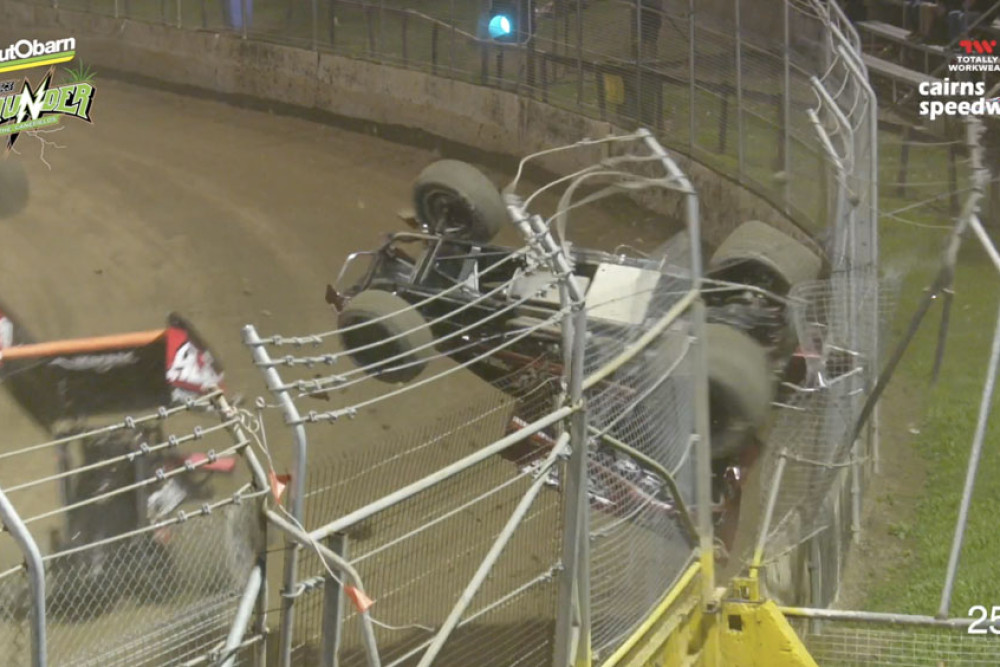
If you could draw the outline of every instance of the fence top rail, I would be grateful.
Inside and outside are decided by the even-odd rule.
[[[939,618],[932,616],[877,612],[813,608],[789,607],[780,607],[780,611],[787,617],[850,622],[851,621],[887,625],[901,625],[965,629],[978,619],[973,617],[965,618]],[[992,623],[992,627],[1000,628],[1000,621]]]

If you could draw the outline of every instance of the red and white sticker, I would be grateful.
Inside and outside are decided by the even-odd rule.
[[[182,329],[172,327],[167,330],[167,360],[166,381],[174,387],[203,394],[220,386],[224,374],[216,370],[214,359],[210,352],[201,349],[190,341],[187,332]]]
[[[14,346],[14,326],[12,321],[0,311],[0,350],[8,349]]]

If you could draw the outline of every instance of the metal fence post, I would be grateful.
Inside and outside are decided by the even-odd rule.
[[[992,406],[997,376],[1000,365],[1000,309],[992,341],[990,358],[986,373],[976,426],[973,438],[959,510],[937,617],[942,619],[948,617],[952,593],[961,553],[968,516]],[[979,202],[984,195],[989,175],[983,164],[983,151],[981,143],[982,122],[970,118],[967,122],[967,140],[970,150],[970,160],[972,164],[972,190],[964,214],[973,218],[979,213]]]
[[[588,463],[589,459],[586,410],[580,408],[570,416],[570,456],[564,467],[564,527],[555,634],[554,666],[561,667],[571,664],[583,653],[589,658],[590,646],[589,533]],[[561,303],[568,311],[562,320],[564,352],[567,340],[571,345],[564,380],[564,395],[569,407],[583,406],[587,316],[583,292],[577,282],[568,259],[546,223],[539,216],[528,216],[517,197],[512,195],[508,199],[508,210],[511,218],[522,233],[538,251],[546,256],[553,272],[561,277],[560,286]]]
[[[635,0],[635,15],[636,19],[634,28],[636,36],[634,50],[635,58],[635,75],[636,79],[635,86],[635,120],[637,125],[643,126],[644,122],[643,105],[643,80],[642,71],[643,49],[643,8],[642,4],[643,0]]]
[[[781,167],[784,177],[782,181],[782,198],[783,210],[787,215],[790,211],[790,204],[789,197],[790,193],[791,161],[790,127],[791,121],[791,103],[792,93],[791,88],[790,49],[790,10],[789,5],[786,1],[783,5],[783,52],[782,115],[782,148]]]
[[[696,498],[700,554],[703,604],[708,604],[714,595],[715,579],[714,575],[715,555],[714,529],[712,521],[712,458],[711,454],[706,340],[705,336],[706,308],[703,300],[699,297],[692,306],[692,319],[695,348],[694,356],[695,408],[695,432],[697,436],[696,465]]]
[[[577,106],[581,105],[583,100],[583,46],[583,29],[582,25],[583,21],[583,17],[582,8],[583,0],[577,0],[576,5],[577,50]]]
[[[456,73],[455,64],[455,39],[456,33],[455,28],[457,24],[455,13],[455,0],[451,0],[449,14],[449,22],[450,28],[449,33],[448,76],[453,79]],[[434,25],[435,33],[436,36],[437,24]]]
[[[870,156],[868,160],[868,171],[867,178],[869,190],[867,230],[866,242],[868,247],[867,268],[873,272],[879,265],[879,250],[878,231],[879,227],[878,176],[878,106],[875,92],[860,66],[858,55],[840,47],[846,65],[863,91],[868,105],[867,131]],[[879,313],[881,312],[879,291],[876,286],[872,294],[873,305],[869,308],[875,317],[871,342],[871,357],[875,371],[874,376],[877,377],[880,362],[879,355],[881,340]],[[870,422],[869,435],[869,448],[874,464],[874,472],[879,472],[879,445],[878,406],[876,405]],[[872,377],[870,387],[874,386],[874,377]]]
[[[563,541],[563,553],[556,632],[555,667],[561,667],[574,663],[584,650],[589,655],[590,637],[589,604],[589,539],[588,454],[586,422],[586,410],[579,410],[570,417],[570,432],[571,454],[566,464],[565,507],[566,520]],[[583,399],[584,360],[586,333],[586,311],[581,303],[574,306],[570,325],[572,329],[572,351],[568,390],[568,400],[571,405],[578,405]]]
[[[382,57],[385,51],[384,28],[384,0],[379,0],[377,17],[378,25],[376,49],[376,55]]]
[[[268,387],[279,401],[287,422],[293,425],[294,448],[293,453],[293,472],[288,491],[289,495],[290,512],[293,518],[301,524],[304,513],[304,480],[306,475],[307,453],[307,438],[298,409],[287,390],[281,389],[282,381],[276,369],[270,365],[271,360],[254,326],[248,325],[243,328],[243,343],[250,347],[255,364],[261,367]],[[286,552],[284,566],[284,584],[279,641],[279,666],[291,667],[292,635],[294,627],[294,607],[298,559],[300,547],[289,540]]]
[[[46,589],[44,564],[37,544],[4,492],[0,489],[0,520],[17,544],[24,556],[28,574],[31,599],[30,615],[32,667],[47,667],[46,632]]]
[[[825,599],[823,574],[824,568],[824,563],[821,546],[819,540],[822,532],[810,538],[809,561],[810,591],[811,595],[810,606],[821,608],[828,605]],[[815,619],[810,619],[809,623],[810,633],[816,634],[821,633],[822,621]]]
[[[970,506],[990,415],[997,374],[1000,366],[1000,310],[993,338],[990,359],[978,417],[967,469],[966,477],[948,563],[945,580],[937,616],[943,619],[948,617],[952,593],[959,563]]]
[[[322,640],[322,650],[321,663],[322,667],[337,667],[339,660],[339,652],[342,636],[342,628],[344,620],[346,598],[342,583],[327,573],[324,578],[324,598],[321,630]],[[348,556],[348,536],[343,533],[335,533],[328,538],[329,549],[346,560]]]
[[[263,584],[263,567],[259,564],[252,569],[239,604],[235,617],[222,650],[222,661],[219,667],[234,667],[240,646],[247,630],[250,626],[257,603],[258,597]]]
[[[688,65],[689,87],[689,140],[690,152],[694,154],[694,149],[697,143],[696,138],[697,125],[696,116],[696,95],[695,74],[696,50],[695,46],[696,38],[696,25],[695,0],[689,0],[688,4],[689,24],[689,50]]]
[[[742,51],[741,21],[740,0],[734,0],[734,30],[736,86],[737,120],[737,138],[738,180],[743,183],[745,175],[745,135],[743,105]]]

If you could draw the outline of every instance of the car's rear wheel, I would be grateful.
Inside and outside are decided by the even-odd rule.
[[[386,382],[407,382],[418,376],[426,366],[428,359],[433,352],[433,335],[422,314],[400,297],[392,293],[378,290],[366,290],[351,299],[339,316],[338,323],[341,330],[340,338],[353,361],[375,377]]]
[[[735,229],[720,245],[709,261],[708,272],[712,278],[755,286],[785,296],[791,287],[799,283],[819,279],[823,265],[821,257],[807,246],[768,224],[758,221],[748,221]]]
[[[440,160],[426,167],[416,179],[413,190],[415,215],[419,223],[423,225],[432,233],[450,238],[486,243],[493,239],[508,219],[505,205],[497,188],[483,173],[468,163],[454,160]]]
[[[755,432],[767,422],[774,391],[774,383],[769,368],[766,350],[749,336],[730,326],[722,324],[707,324],[706,329],[711,430],[710,437],[713,458],[720,459],[735,456],[751,442]]]

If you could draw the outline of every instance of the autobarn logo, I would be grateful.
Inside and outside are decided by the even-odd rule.
[[[22,39],[8,45],[0,51],[0,73],[24,69],[48,66],[71,61],[75,57],[76,47],[76,39],[71,37],[54,40],[42,41],[34,39]]]

